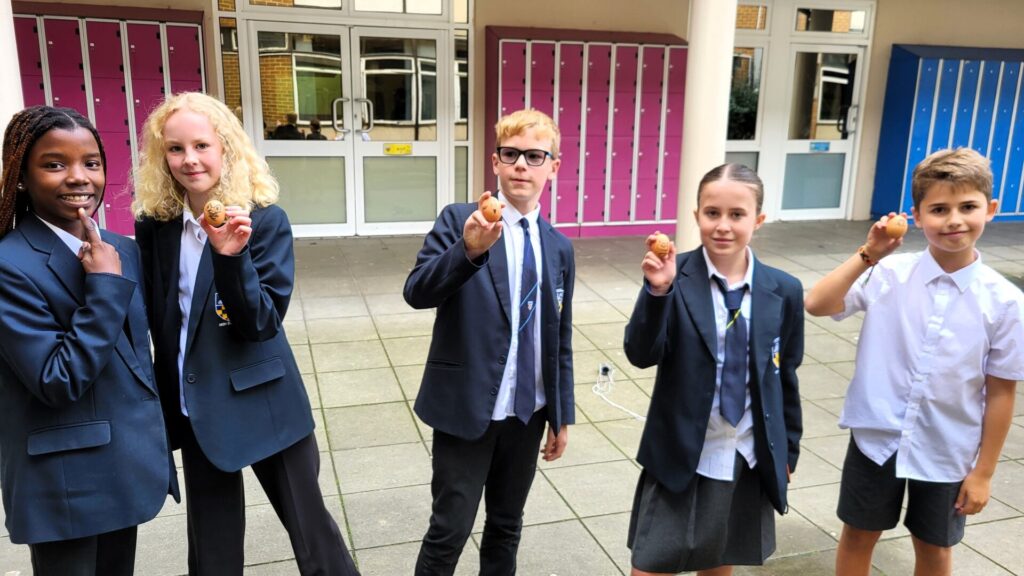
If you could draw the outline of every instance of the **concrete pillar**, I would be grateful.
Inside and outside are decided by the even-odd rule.
[[[0,0],[0,85],[4,89],[0,89],[0,139],[12,116],[24,107],[20,76],[20,68],[14,30],[12,6],[11,0]]]
[[[682,153],[677,217],[676,246],[679,251],[694,249],[700,244],[699,233],[693,215],[697,207],[696,194],[699,181],[708,170],[724,162],[727,133],[729,100],[737,5],[737,0],[691,0],[690,7],[687,65]]]

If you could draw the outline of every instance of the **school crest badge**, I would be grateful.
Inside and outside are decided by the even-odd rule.
[[[218,317],[223,321],[222,326],[230,323],[230,319],[226,310],[226,308],[222,300],[220,299],[219,294],[215,294],[215,312]]]

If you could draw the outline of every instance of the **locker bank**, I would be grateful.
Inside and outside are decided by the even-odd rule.
[[[569,236],[641,234],[693,221],[677,212],[681,193],[680,164],[688,149],[699,150],[704,143],[682,141],[686,94],[711,89],[687,76],[688,62],[700,57],[687,44],[692,28],[716,23],[694,21],[696,5],[717,0],[524,0],[513,3],[483,0],[117,0],[88,4],[0,0],[0,16],[12,20],[0,33],[2,65],[21,79],[21,105],[50,104],[76,107],[95,121],[108,151],[108,185],[101,218],[106,228],[132,233],[130,170],[137,157],[139,130],[148,113],[165,94],[200,89],[223,99],[237,115],[282,184],[281,204],[290,214],[296,235],[308,237],[424,233],[445,203],[470,200],[497,185],[490,169],[494,122],[504,112],[528,105],[551,113],[562,129],[562,170],[542,199],[543,215]],[[730,90],[712,96],[730,102],[725,157],[757,168],[766,186],[765,209],[769,220],[860,219],[905,205],[906,173],[923,151],[947,143],[977,147],[999,170],[1000,219],[1019,219],[1024,137],[1019,53],[1024,47],[1014,0],[983,0],[970,5],[952,0],[739,0],[734,16]],[[905,62],[908,47],[921,47],[909,58],[935,63],[934,79]],[[945,127],[935,104],[971,109]],[[923,93],[930,85],[935,92],[929,104]],[[972,69],[982,78],[971,85]]]

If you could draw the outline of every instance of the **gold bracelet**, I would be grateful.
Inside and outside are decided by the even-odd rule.
[[[858,248],[857,253],[865,264],[870,267],[875,266],[879,261],[872,259],[870,255],[868,254],[866,245],[862,245]]]

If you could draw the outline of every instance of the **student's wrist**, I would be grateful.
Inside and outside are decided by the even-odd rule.
[[[877,265],[880,260],[885,256],[883,255],[873,255],[866,244],[859,246],[856,253],[864,264],[869,267]]]

